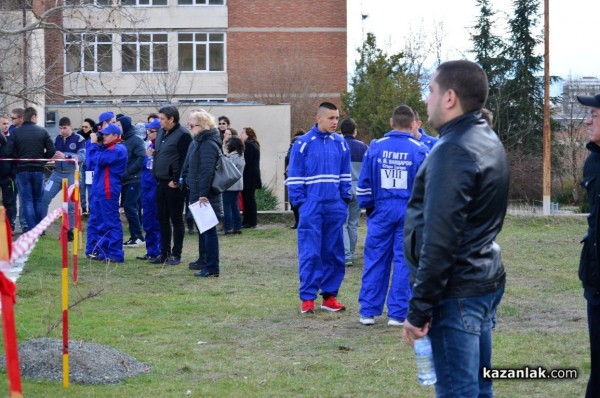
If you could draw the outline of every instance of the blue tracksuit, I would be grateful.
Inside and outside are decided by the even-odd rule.
[[[421,135],[421,136],[419,140],[421,143],[425,145],[431,150],[436,143],[440,139],[438,138],[427,135],[423,129],[419,127],[419,131]]]
[[[361,316],[372,317],[381,315],[387,295],[388,316],[401,321],[405,320],[411,293],[409,273],[403,257],[403,230],[406,207],[411,194],[412,187],[417,171],[427,156],[428,148],[415,139],[409,133],[392,130],[379,139],[373,141],[365,154],[357,189],[357,196],[360,207],[367,208],[370,213],[367,219],[367,235],[365,243],[363,276],[359,296],[360,312]],[[394,267],[391,286],[388,296],[388,289],[392,263]]]
[[[141,182],[142,192],[141,198],[142,200],[142,220],[143,226],[146,236],[145,245],[146,243],[146,255],[153,257],[158,257],[161,253],[161,248],[160,227],[157,214],[156,190],[157,182],[152,175],[152,168],[148,168],[148,161],[153,158],[146,155],[142,172]],[[154,149],[154,144],[150,143],[148,148]]]
[[[123,230],[119,210],[119,197],[121,193],[121,177],[125,172],[127,161],[127,151],[124,145],[114,142],[107,146],[90,143],[87,148],[88,164],[94,164],[94,175],[90,193],[91,211],[88,223],[86,249],[86,255],[95,253],[102,259],[110,259],[117,262],[124,262],[123,241]]]
[[[320,132],[316,124],[310,131],[296,140],[292,148],[286,183],[291,204],[299,208],[300,216],[298,231],[299,274],[300,280],[299,296],[301,300],[315,300],[320,289],[322,294],[337,295],[345,274],[344,250],[342,228],[347,216],[347,203],[351,197],[351,185],[350,152],[344,139],[336,134]]]

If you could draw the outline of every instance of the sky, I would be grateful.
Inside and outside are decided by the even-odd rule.
[[[467,52],[472,46],[470,39],[471,27],[475,25],[479,11],[476,0],[347,0],[348,30],[348,73],[353,73],[356,56],[356,49],[361,46],[363,36],[368,32],[374,33],[377,38],[379,48],[391,53],[400,52],[404,46],[409,31],[416,32],[421,28],[431,37],[435,27],[443,26],[444,60],[465,58],[472,59],[472,55]],[[594,35],[600,36],[600,0],[549,0],[550,30],[550,74],[566,79],[587,76],[600,77],[600,45],[600,41],[594,39]],[[490,2],[497,13],[499,32],[503,34],[506,20],[513,15],[512,8],[512,0],[494,0]],[[543,24],[544,0],[540,0],[539,34],[543,35]],[[539,49],[539,54],[543,54],[543,41]],[[361,14],[368,15],[366,19],[362,19]]]

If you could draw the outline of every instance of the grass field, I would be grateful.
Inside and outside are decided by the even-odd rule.
[[[80,265],[78,286],[71,286],[70,300],[74,302],[92,292],[98,294],[77,304],[70,312],[70,338],[111,346],[153,366],[150,373],[117,385],[85,386],[72,384],[67,390],[60,383],[23,379],[23,389],[26,397],[385,397],[432,397],[434,389],[419,386],[416,379],[413,352],[401,341],[401,329],[386,326],[384,318],[368,328],[358,323],[357,300],[362,268],[362,255],[354,267],[348,268],[339,298],[349,309],[341,313],[318,312],[304,317],[299,312],[296,243],[295,232],[282,223],[264,224],[239,236],[221,237],[221,277],[208,279],[194,278],[186,263],[196,259],[197,236],[185,235],[184,265],[162,268],[134,259],[145,252],[143,248],[126,248],[126,264],[108,266],[84,260]],[[585,305],[577,273],[581,237],[587,227],[583,217],[555,218],[508,217],[499,239],[508,276],[506,292],[499,309],[494,337],[494,367],[516,367],[575,368],[580,372],[577,380],[499,380],[494,383],[497,397],[582,397],[589,372],[589,354]],[[60,338],[60,327],[53,327],[61,317],[60,272],[60,249],[56,237],[49,233],[40,240],[19,280],[16,312],[19,342],[42,337]],[[7,376],[1,375],[0,388],[7,392]],[[362,222],[359,241],[364,239],[365,230]]]

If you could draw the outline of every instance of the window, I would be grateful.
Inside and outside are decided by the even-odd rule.
[[[121,4],[125,6],[151,6],[166,5],[168,4],[168,0],[121,0]]]
[[[122,72],[164,72],[168,71],[168,53],[167,34],[163,33],[140,33],[138,34],[122,34],[122,41],[121,50],[122,58]]]
[[[66,72],[112,72],[112,34],[71,33],[65,36],[66,56]]]
[[[179,71],[225,71],[225,33],[178,33],[178,57]]]
[[[224,5],[224,0],[178,0],[178,5]]]

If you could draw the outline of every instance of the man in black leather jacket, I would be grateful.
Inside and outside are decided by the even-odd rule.
[[[495,240],[502,227],[507,205],[509,175],[506,155],[500,140],[480,114],[488,95],[488,82],[484,71],[475,63],[462,60],[442,63],[432,78],[427,106],[430,124],[440,132],[440,139],[417,174],[406,216],[404,234],[404,254],[411,273],[413,294],[404,328],[404,340],[411,346],[414,340],[428,334],[431,340],[437,380],[436,396],[472,397],[493,395],[491,380],[483,378],[482,368],[491,368],[491,330],[496,308],[504,292],[505,272],[500,256],[500,249]]]
[[[600,93],[595,96],[577,96],[578,101],[583,105],[592,107],[591,113],[586,121],[589,127],[588,137],[590,141],[586,146],[590,153],[584,165],[582,186],[586,189],[590,208],[590,213],[588,217],[588,231],[582,241],[583,245],[580,261],[579,272],[579,277],[584,288],[584,296],[587,302],[588,323],[590,344],[591,370],[586,393],[586,398],[599,397],[600,393],[600,265],[599,261],[600,213],[600,171]]]

